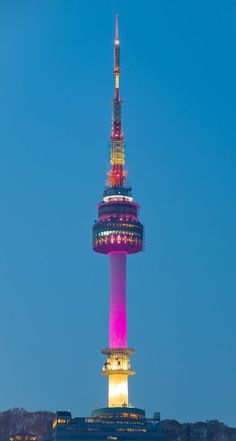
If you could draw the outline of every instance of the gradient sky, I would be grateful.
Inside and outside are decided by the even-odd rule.
[[[12,407],[23,407],[28,410],[47,409],[71,409],[74,416],[89,415],[92,409],[106,404],[107,383],[99,374],[104,358],[99,351],[108,344],[108,259],[93,252],[91,246],[91,229],[96,215],[96,205],[102,197],[109,157],[109,139],[111,127],[111,101],[113,94],[112,60],[114,14],[120,13],[122,79],[121,92],[124,102],[124,119],[129,177],[135,199],[142,207],[140,217],[145,225],[146,252],[128,258],[129,345],[137,350],[132,362],[137,375],[130,380],[130,399],[132,404],[145,408],[148,415],[160,410],[163,418],[175,418],[181,421],[216,419],[236,426],[236,353],[235,349],[236,269],[235,199],[236,185],[236,131],[235,127],[236,77],[236,5],[234,0],[181,1],[83,0],[20,1],[2,0],[0,6],[0,248],[0,411]]]

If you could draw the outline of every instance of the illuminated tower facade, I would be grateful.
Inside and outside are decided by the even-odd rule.
[[[110,265],[110,299],[109,322],[109,346],[101,352],[107,356],[101,373],[108,377],[108,408],[114,408],[129,407],[128,388],[128,378],[135,373],[130,366],[130,356],[134,351],[128,347],[127,334],[126,291],[126,263],[127,255],[143,251],[143,227],[138,218],[139,205],[134,202],[131,188],[127,183],[127,172],[124,167],[125,163],[124,137],[122,125],[122,101],[120,97],[120,45],[118,25],[118,19],[116,16],[114,48],[114,71],[115,87],[114,98],[112,102],[112,126],[110,156],[110,168],[107,182],[101,203],[98,204],[98,218],[93,227],[93,248],[96,252],[109,255]]]

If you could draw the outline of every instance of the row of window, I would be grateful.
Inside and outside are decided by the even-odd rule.
[[[118,237],[110,236],[112,237],[99,238],[95,240],[95,246],[106,244],[111,244],[116,243],[121,244],[119,243],[129,244],[142,245],[142,240],[138,239],[137,237],[133,238],[122,237]]]
[[[135,236],[140,234],[140,232],[139,230],[138,232],[136,227],[136,231],[132,231],[128,230],[127,231],[117,230],[112,230],[96,232],[96,236],[99,237],[114,235],[117,236],[117,235],[121,235],[122,237],[126,237],[124,234],[128,236]],[[122,225],[118,225],[119,227],[121,226],[122,228]],[[123,225],[124,227],[126,226],[124,225]]]
[[[108,222],[113,220],[117,218],[118,217],[117,214],[111,214],[113,215],[107,214],[102,216],[99,219],[99,221],[108,221]],[[136,216],[135,217],[133,216],[126,215],[123,217],[119,217],[119,219],[117,220],[124,221],[122,220],[129,221],[138,222],[138,220]]]
[[[103,237],[107,238],[108,236],[115,239],[115,238],[121,240],[119,239],[125,240],[129,238],[130,237],[139,237],[140,239],[140,232],[128,231],[123,231],[115,230],[117,231],[111,230],[113,231],[106,231],[96,232],[96,237]]]
[[[137,207],[133,205],[129,202],[125,203],[126,202],[122,202],[116,201],[118,202],[111,202],[104,204],[99,207],[99,215],[102,214],[109,213],[113,211],[117,213],[124,212],[124,214],[129,213],[127,214],[132,214],[136,215],[137,213]]]
[[[106,432],[107,430],[106,428],[98,427],[93,427],[79,426],[81,427],[75,426],[77,427],[68,427],[67,426],[66,431],[74,431],[75,433],[79,431],[82,432],[97,432],[101,431],[102,432]],[[143,428],[121,428],[117,427],[119,428],[112,428],[112,431],[116,432],[147,432],[147,429]]]

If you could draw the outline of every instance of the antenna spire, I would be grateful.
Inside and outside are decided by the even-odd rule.
[[[108,173],[109,177],[108,184],[111,187],[120,187],[124,188],[126,172],[124,171],[123,167],[125,163],[124,138],[122,127],[121,109],[122,103],[120,96],[119,82],[120,76],[120,42],[119,37],[118,14],[115,17],[115,28],[114,51],[114,71],[115,83],[115,95],[112,104],[113,109],[112,114],[112,123],[111,146],[111,157],[110,162],[112,166],[111,170]]]
[[[115,98],[118,99],[119,99],[119,86],[120,66],[120,49],[119,32],[118,15],[116,15],[115,18],[115,31],[114,50],[114,66],[115,86]]]
[[[115,18],[115,39],[118,40],[119,40],[119,28],[118,15],[116,15]]]

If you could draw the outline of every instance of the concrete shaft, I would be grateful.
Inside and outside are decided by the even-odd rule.
[[[127,329],[126,306],[126,252],[109,252],[110,264],[110,306],[109,329],[109,348],[127,348]]]

